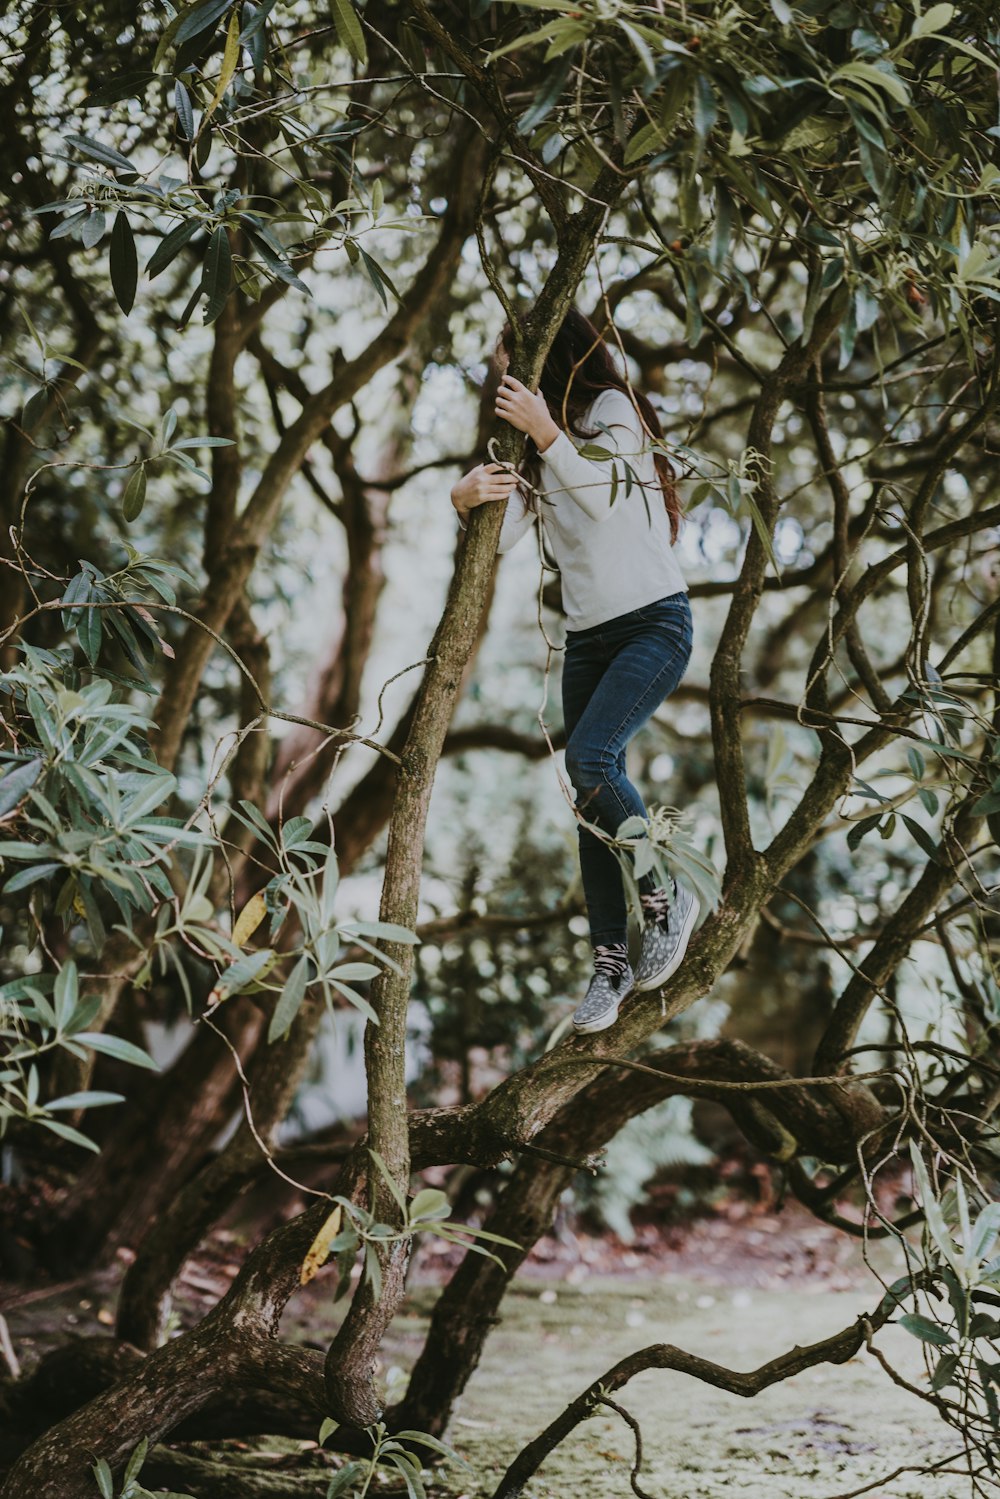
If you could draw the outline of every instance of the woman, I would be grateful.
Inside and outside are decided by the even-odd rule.
[[[556,335],[535,394],[506,372],[512,341],[508,324],[496,348],[500,380],[494,412],[528,437],[523,472],[540,503],[497,463],[480,464],[455,484],[450,495],[463,527],[475,505],[503,500],[507,503],[497,551],[508,551],[538,520],[560,570],[567,627],[562,687],[567,771],[576,791],[576,807],[612,838],[626,817],[647,815],[640,794],[626,776],[626,744],[682,679],[692,651],[692,618],[685,582],[673,552],[680,516],[669,460],[648,448],[649,437],[663,437],[655,411],[644,396],[630,391],[599,331],[574,308]],[[593,1032],[612,1026],[629,991],[659,988],[680,964],[698,916],[698,903],[684,886],[658,887],[652,873],[638,879],[643,920],[639,956],[633,973],[627,949],[627,908],[619,861],[610,846],[580,822],[579,853],[594,956],[594,976],[572,1019],[576,1031]],[[606,456],[587,457],[577,450],[589,442]]]

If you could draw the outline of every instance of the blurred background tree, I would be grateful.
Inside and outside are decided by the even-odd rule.
[[[162,1344],[172,1280],[278,1144],[331,1021],[356,1036],[367,1007],[367,1117],[389,1177],[339,1139],[321,1189],[402,1227],[411,1166],[505,1171],[487,1227],[530,1250],[568,1186],[622,1128],[628,1148],[603,1211],[619,1230],[659,1164],[712,1149],[721,1113],[824,1222],[903,1234],[912,1220],[883,1221],[872,1171],[904,1173],[927,1224],[914,1275],[871,1315],[874,1329],[899,1310],[934,1358],[935,1389],[961,1374],[957,1408],[938,1402],[980,1464],[998,1423],[990,1375],[994,1156],[1000,607],[997,602],[997,34],[987,4],[497,5],[128,4],[15,6],[1,22],[6,207],[0,273],[3,368],[3,773],[0,779],[6,1140],[32,1210],[27,1249],[57,1275],[133,1253],[115,1331],[75,1389],[82,1407],[25,1453],[5,1493],[76,1494],[94,1450],[119,1470],[141,1435],[166,1435],[205,1401],[238,1343],[246,1390],[270,1390],[283,1357],[295,1431],[334,1411],[347,1450],[369,1418],[376,1335],[401,1296],[410,1232],[359,1287],[323,1372],[273,1341],[279,1314],[331,1206],[327,1197],[261,1243],[212,1319]],[[668,992],[634,1003],[608,1038],[559,1039],[589,963],[568,809],[538,714],[559,752],[558,685],[559,583],[525,544],[493,573],[496,512],[457,535],[445,487],[488,448],[517,461],[513,435],[493,432],[490,352],[505,313],[517,315],[519,372],[530,381],[570,300],[595,318],[661,416],[687,510],[680,555],[694,598],[697,646],[688,677],[629,751],[648,802],[686,809],[692,843],[723,874],[723,895]],[[441,1298],[420,1363],[391,1423],[443,1431],[517,1263],[468,1254]],[[107,1393],[124,1342],[148,1351],[143,1376]],[[863,1336],[853,1327],[814,1358],[845,1358]],[[408,1000],[410,1115],[401,1099]],[[923,1297],[928,1284],[949,1291],[948,1314]]]

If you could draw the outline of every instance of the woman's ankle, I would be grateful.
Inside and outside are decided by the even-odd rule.
[[[627,942],[623,939],[614,939],[604,942],[592,942],[593,961],[595,967],[607,972],[615,971],[622,972],[629,966]]]

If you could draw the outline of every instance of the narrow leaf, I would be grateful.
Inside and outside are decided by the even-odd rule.
[[[147,487],[145,465],[141,463],[130,479],[123,494],[122,505],[122,516],[128,522],[134,521],[142,511],[145,500]]]

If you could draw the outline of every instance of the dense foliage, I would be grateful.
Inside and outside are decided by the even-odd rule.
[[[998,31],[988,4],[17,4],[0,22],[5,179],[0,324],[6,329],[0,607],[3,1121],[8,1140],[53,1174],[60,1191],[33,1231],[53,1267],[138,1249],[119,1304],[120,1339],[149,1351],[143,1375],[96,1399],[30,1448],[8,1482],[11,1495],[81,1493],[94,1453],[123,1469],[142,1438],[165,1435],[198,1406],[190,1374],[204,1363],[258,1388],[306,1254],[366,1260],[326,1368],[320,1409],[312,1365],[293,1372],[301,1429],[369,1427],[383,1447],[387,1430],[443,1431],[518,1258],[469,1255],[445,1293],[409,1390],[379,1434],[370,1384],[380,1335],[400,1300],[415,1225],[449,1204],[409,1188],[422,1166],[516,1160],[484,1232],[522,1245],[545,1232],[575,1164],[597,1152],[635,1117],[712,1097],[818,1217],[905,1244],[912,1271],[814,1359],[842,1358],[894,1319],[922,1340],[932,1404],[961,1433],[973,1492],[992,1482],[1000,1409],[996,1400],[996,834],[1000,826]],[[707,912],[689,961],[663,994],[634,1004],[600,1046],[558,1038],[552,1008],[570,997],[587,961],[572,887],[572,816],[554,757],[559,581],[526,551],[492,577],[498,515],[479,514],[456,540],[445,493],[451,475],[487,455],[518,461],[513,433],[495,431],[487,354],[504,315],[516,322],[516,366],[529,381],[574,298],[605,327],[629,379],[656,402],[688,510],[680,552],[695,602],[698,642],[692,672],[637,746],[640,781],[663,810],[646,848],[698,882]],[[326,1184],[324,1197],[248,1257],[244,1275],[206,1324],[161,1344],[171,1282],[185,1260],[273,1149],[326,1016],[352,1006],[367,1018],[368,1136]],[[432,1060],[407,1109],[404,1046],[409,1000],[430,1014]],[[677,1017],[710,990],[733,1006],[725,1036]],[[184,1043],[154,1078],[145,1047],[148,1021],[168,1020]],[[913,1212],[890,1221],[879,1206],[878,1178],[899,1171],[912,1183]]]

